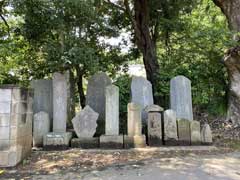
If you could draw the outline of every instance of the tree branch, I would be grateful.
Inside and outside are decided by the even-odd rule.
[[[0,14],[0,16],[4,23],[7,28],[8,34],[10,37],[10,28],[6,20],[2,14]]]
[[[125,8],[124,8],[119,5],[112,2],[110,1],[112,0],[103,0],[103,3],[110,5],[115,8],[124,12],[126,11]]]

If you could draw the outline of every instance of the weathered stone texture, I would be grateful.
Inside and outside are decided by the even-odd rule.
[[[201,140],[203,145],[211,145],[213,143],[212,136],[212,132],[210,127],[209,124],[204,124],[201,130]]]
[[[191,140],[190,129],[190,124],[189,120],[183,119],[178,119],[177,122],[178,132],[178,136],[179,144],[182,145],[190,145]]]
[[[172,79],[170,83],[170,103],[171,109],[173,109],[176,113],[176,115],[178,119],[182,119],[193,120],[192,104],[191,85],[191,81],[187,78],[183,76],[177,76]]]
[[[199,145],[201,144],[201,140],[200,127],[200,122],[196,121],[192,121],[190,122],[191,138],[191,145]]]

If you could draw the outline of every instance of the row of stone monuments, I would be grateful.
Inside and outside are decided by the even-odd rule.
[[[82,110],[72,119],[69,113],[69,105],[71,92],[69,86],[69,77],[68,73],[53,73],[53,80],[34,80],[31,84],[34,94],[34,98],[31,90],[21,88],[13,86],[7,86],[0,89],[0,166],[11,166],[15,165],[31,151],[31,145],[33,141],[33,146],[44,146],[45,149],[52,148],[58,149],[67,147],[96,148],[122,148],[143,147],[147,144],[151,146],[168,145],[179,145],[212,144],[211,131],[209,125],[204,125],[200,132],[200,122],[193,121],[191,91],[191,82],[185,76],[177,76],[171,80],[170,96],[171,102],[171,109],[164,111],[161,107],[154,105],[152,91],[152,84],[143,77],[133,77],[131,85],[131,101],[128,105],[127,134],[123,135],[119,135],[119,88],[113,84],[110,78],[104,73],[96,73],[88,82],[86,101],[87,106]],[[68,119],[71,119],[77,138],[73,138],[73,132],[67,132],[66,124]],[[102,124],[104,124],[104,130],[99,137],[96,137],[96,130]],[[142,133],[142,124],[147,126],[148,132],[146,135]]]

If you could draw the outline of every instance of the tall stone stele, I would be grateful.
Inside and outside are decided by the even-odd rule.
[[[66,132],[66,125],[68,117],[68,109],[67,111],[68,105],[68,89],[67,76],[66,74],[58,73],[54,73],[53,76],[53,131],[52,133],[48,133],[44,138],[44,144],[45,148],[56,148],[54,147],[64,148],[69,146],[69,143],[72,136],[72,133],[68,132]]]
[[[186,119],[190,121],[194,120],[193,119],[192,104],[191,85],[191,81],[187,78],[183,76],[178,76],[171,79],[170,86],[170,103],[171,109],[175,111],[177,119]]]
[[[142,113],[142,120],[144,124],[147,124],[148,113],[144,110],[147,106],[152,105],[154,104],[153,99],[152,85],[146,78],[142,77],[133,76],[132,78],[131,87],[131,102],[139,105]]]
[[[178,141],[177,126],[176,112],[173,110],[169,109],[165,111],[164,112],[164,144],[166,145],[175,146],[173,145],[178,145]]]
[[[141,110],[141,106],[137,104],[133,103],[129,103],[128,106],[128,123],[127,121],[128,129],[128,135],[125,135],[124,138],[124,148],[138,148],[145,147],[146,145],[146,136],[142,134],[142,121],[141,114],[142,116]]]
[[[148,112],[148,121],[147,119],[148,125],[148,142],[149,146],[161,146],[163,143],[162,134],[163,136],[162,127],[162,123],[161,112],[163,112],[163,108],[157,105],[150,105],[145,108],[145,111]]]
[[[88,81],[87,91],[86,98],[86,105],[89,105],[93,110],[99,114],[98,123],[97,134],[100,135],[104,134],[105,125],[105,104],[106,106],[105,97],[105,88],[110,85],[112,84],[111,81],[111,80],[107,75],[107,74],[103,72],[101,72],[94,74]]]
[[[103,148],[123,148],[123,136],[121,135],[119,135],[119,89],[117,86],[113,85],[108,85],[105,90],[105,94],[106,100],[105,99],[106,105],[105,104],[106,109],[106,113],[105,118],[106,116],[105,125],[105,135],[100,136],[100,147]]]
[[[29,155],[30,155],[32,147],[32,131],[33,111],[32,107],[33,101],[33,93],[31,90],[12,85],[0,86],[0,167],[11,167],[16,165]]]

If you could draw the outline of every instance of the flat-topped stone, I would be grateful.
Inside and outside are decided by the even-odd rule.
[[[88,149],[92,149],[99,148],[99,137],[81,137],[79,138],[73,138],[71,141],[71,147],[76,148]]]
[[[122,149],[123,147],[123,135],[103,135],[101,136],[100,137],[100,148],[107,149]]]
[[[201,144],[201,140],[200,127],[200,122],[196,121],[191,121],[190,123],[191,139],[191,145],[199,145]]]
[[[133,103],[129,103],[128,106],[128,136],[141,135],[142,133],[142,129],[141,112],[141,107],[137,104]]]
[[[189,120],[183,119],[179,119],[177,120],[178,134],[178,141],[180,145],[190,145],[191,143],[190,144],[191,140],[190,129],[190,124]]]
[[[148,142],[149,146],[161,146],[162,144],[162,123],[161,114],[160,112],[156,112],[152,111],[154,112],[148,112]]]
[[[178,76],[171,79],[170,86],[170,103],[171,109],[173,109],[176,113],[177,119],[182,119],[193,120],[192,104],[191,85],[191,81],[187,78],[183,76]]]
[[[164,112],[164,141],[165,145],[178,145],[178,140],[177,127],[177,123],[176,114],[174,110],[169,109],[165,111]]]
[[[69,147],[71,138],[72,138],[72,133],[70,132],[63,132],[65,133],[59,132],[53,132],[46,134],[44,137],[43,143],[44,145],[44,149],[51,149],[56,150],[67,149]]]
[[[87,105],[84,109],[79,112],[72,120],[73,126],[76,133],[79,138],[89,138],[93,137],[96,131],[97,123],[97,121],[99,114],[93,110],[90,106]]]

